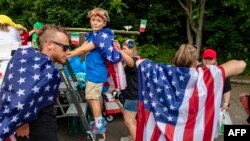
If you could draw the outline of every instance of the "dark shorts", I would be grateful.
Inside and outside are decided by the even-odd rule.
[[[126,99],[124,105],[124,109],[128,111],[135,112],[137,112],[137,106],[138,100],[130,100]]]

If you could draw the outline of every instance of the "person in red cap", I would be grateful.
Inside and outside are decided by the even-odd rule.
[[[217,54],[215,50],[211,49],[206,49],[202,54],[202,64],[207,65],[217,65]],[[226,78],[225,79],[223,91],[223,96],[224,102],[222,106],[222,109],[227,111],[230,104],[231,87],[230,78],[228,77]]]

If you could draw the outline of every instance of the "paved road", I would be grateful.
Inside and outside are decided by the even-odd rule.
[[[241,104],[238,97],[240,92],[250,92],[250,86],[248,85],[232,84],[231,104],[230,107],[229,112],[231,116],[232,120],[234,124],[247,124],[246,120],[247,116],[245,112],[242,108]],[[121,114],[113,116],[115,117],[114,121],[109,123],[107,129],[107,141],[119,141],[121,136],[127,136],[128,132],[127,128],[123,125],[122,116]],[[60,141],[84,141],[88,140],[86,136],[86,133],[81,133],[79,130],[78,133],[74,135],[70,134],[68,124],[68,120],[69,119],[66,118],[58,120],[59,128],[59,135]],[[219,136],[215,141],[224,141],[223,136]]]

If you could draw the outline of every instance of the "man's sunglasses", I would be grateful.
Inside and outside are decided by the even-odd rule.
[[[69,45],[65,45],[61,43],[54,41],[51,40],[51,42],[52,42],[58,45],[59,47],[60,45],[63,49],[63,51],[66,51],[71,48],[70,47]]]

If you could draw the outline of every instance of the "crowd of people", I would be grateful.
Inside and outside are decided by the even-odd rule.
[[[143,59],[137,54],[136,43],[133,39],[125,39],[120,46],[119,41],[114,40],[114,34],[111,29],[106,27],[109,20],[109,16],[106,10],[99,8],[95,8],[88,13],[92,30],[87,34],[85,43],[71,51],[69,50],[70,40],[69,36],[63,27],[37,22],[33,25],[33,29],[29,31],[22,24],[16,24],[8,17],[4,15],[0,15],[0,42],[19,42],[21,47],[16,52],[9,63],[3,82],[0,93],[1,98],[0,113],[0,121],[5,127],[0,127],[0,140],[6,140],[15,133],[16,136],[29,138],[30,141],[57,141],[56,114],[53,112],[60,79],[59,73],[53,64],[57,63],[64,64],[67,59],[76,56],[85,54],[86,72],[86,81],[85,96],[92,110],[94,121],[90,123],[91,130],[93,134],[101,134],[105,137],[107,123],[105,119],[102,115],[101,98],[103,86],[107,80],[109,75],[107,63],[115,64],[122,61],[124,64],[124,70],[126,78],[127,87],[120,91],[125,99],[123,106],[123,112],[124,123],[129,131],[128,137],[122,137],[120,141],[139,141],[140,131],[137,121],[140,116],[138,112],[139,99],[138,72],[146,71],[139,65],[149,65],[147,59]],[[225,78],[224,85],[221,85],[223,100],[221,108],[227,112],[230,104],[230,96],[231,86],[229,77],[240,74],[246,67],[246,62],[239,60],[231,60],[218,66],[216,59],[217,55],[214,49],[206,49],[202,54],[202,62],[199,63],[198,53],[195,46],[186,44],[182,44],[176,53],[173,63],[173,67],[182,67],[195,69],[202,68],[214,69],[220,73],[220,77]],[[167,64],[153,63],[160,67],[166,68]],[[146,69],[148,77],[152,74],[158,72],[152,72]],[[37,107],[32,105],[37,102],[43,103]],[[30,37],[32,37],[32,43],[28,44]],[[7,97],[11,97],[17,101],[11,100]],[[25,63],[25,67],[22,63]]]

